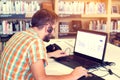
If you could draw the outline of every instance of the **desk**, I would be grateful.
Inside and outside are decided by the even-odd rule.
[[[120,76],[120,48],[113,45],[109,43],[107,43],[106,53],[105,57],[105,61],[114,62],[115,62],[115,65],[109,66],[105,66],[109,69],[110,69],[116,74]],[[47,67],[46,68],[46,73],[49,74],[58,75],[67,74],[71,72],[72,72],[73,68],[72,70],[71,68],[56,62],[52,59],[49,59],[49,62]],[[57,44],[64,50],[69,47],[73,52],[74,41],[76,40],[72,39],[55,39],[54,41],[54,39],[49,42],[51,43],[55,43]],[[99,76],[103,76],[109,72],[105,71],[101,71],[106,69],[102,68],[101,68],[99,69],[98,70],[93,72],[95,74]],[[104,77],[102,77],[106,80],[120,80],[120,78],[119,78],[114,75],[108,75]],[[92,71],[91,69],[90,71]]]

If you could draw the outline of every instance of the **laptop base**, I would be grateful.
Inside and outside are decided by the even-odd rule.
[[[82,66],[86,68],[87,69],[93,69],[97,68],[101,66],[99,63],[95,62],[89,60],[89,62],[87,59],[81,58],[78,57],[74,55],[75,56],[71,55],[69,56],[57,58],[54,60],[60,63],[69,67],[74,68],[78,66]]]
[[[77,80],[106,80],[92,73],[88,73],[92,75],[92,76],[85,77],[85,76],[82,77]]]

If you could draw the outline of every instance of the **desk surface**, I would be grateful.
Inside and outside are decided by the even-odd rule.
[[[111,66],[106,66],[107,68],[112,70],[113,72],[114,73],[118,75],[119,77],[120,75],[120,48],[111,44],[107,43],[106,53],[105,57],[105,61],[113,62],[116,64]],[[49,62],[47,67],[46,68],[46,73],[49,74],[58,75],[67,74],[71,72],[72,72],[73,69],[71,68],[56,62],[52,59],[49,59]],[[67,48],[69,47],[71,50],[72,51],[73,51],[74,43],[75,40],[73,39],[54,39],[52,40],[51,40],[49,44],[52,43],[50,44],[54,43],[58,44],[60,47],[61,45],[61,47],[63,51]],[[113,75],[109,75],[105,76],[108,72],[107,73],[106,69],[102,68],[99,68],[99,69],[93,72],[95,74],[102,77],[102,76],[104,76],[104,77],[103,78],[106,80],[120,80],[120,78],[116,77],[113,73]],[[92,69],[89,71],[93,71]],[[48,43],[45,44],[48,45]]]

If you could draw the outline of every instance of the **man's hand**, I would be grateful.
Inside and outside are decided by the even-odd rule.
[[[87,77],[88,76],[88,72],[84,67],[80,66],[79,66],[75,68],[71,74],[74,78],[74,80],[78,80],[80,77],[85,76]]]
[[[61,57],[69,55],[61,50],[56,50],[56,51],[48,53],[48,57],[52,57],[56,58]]]

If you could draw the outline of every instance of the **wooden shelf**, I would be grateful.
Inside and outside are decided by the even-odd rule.
[[[120,14],[111,14],[111,18],[114,19],[112,18],[116,19],[114,18],[120,18]]]
[[[78,18],[79,17],[80,19],[81,15],[69,14],[63,14],[58,16],[60,17],[58,18]]]
[[[59,34],[77,34],[77,32],[59,32]]]
[[[86,1],[81,0],[77,0],[77,1],[84,2],[86,5],[86,2],[96,2],[94,3],[99,2],[101,2],[105,4],[105,9],[104,7],[105,11],[102,12],[104,13],[96,14],[83,14],[83,13],[79,15],[62,15],[60,16],[60,20],[58,21],[67,22],[71,24],[70,22],[73,20],[80,20],[82,24],[82,28],[85,29],[89,29],[90,20],[91,22],[94,21],[100,21],[101,22],[102,21],[105,25],[103,26],[106,26],[102,29],[108,33],[112,32],[111,31],[111,22],[113,19],[118,20],[120,20],[120,14],[119,12],[119,14],[114,14],[110,13],[112,12],[112,8],[111,10],[113,4],[117,4],[119,9],[118,13],[119,11],[120,12],[120,2],[119,0],[91,0],[93,1],[89,0],[84,0]],[[55,1],[55,5],[54,9],[55,7],[55,12],[58,14],[62,13],[62,11],[61,13],[62,9],[60,12],[59,10],[59,6],[58,5],[60,4],[59,1],[67,1],[65,2],[69,1],[67,2],[73,1],[75,0],[54,0]],[[60,33],[58,32],[57,35],[62,34],[75,34],[73,33]],[[87,10],[84,9],[84,13],[87,13],[85,11]],[[65,12],[66,13],[64,10],[63,8],[63,13],[64,13]],[[60,28],[58,28],[58,31],[59,31]],[[59,36],[58,37],[59,39]]]
[[[81,17],[84,18],[107,18],[107,14],[82,14]]]
[[[69,32],[65,33],[61,32],[63,33],[59,32],[59,36],[58,34],[59,38],[71,38],[69,37],[74,38],[75,38],[77,33],[78,32]]]
[[[68,14],[66,14],[62,14],[64,15],[59,15],[59,18],[107,18],[108,15],[106,14],[82,14],[78,15],[77,13],[77,15],[73,14],[74,15],[70,14],[66,15]],[[117,14],[116,16],[118,16]],[[119,16],[120,16],[120,15],[119,14]]]

